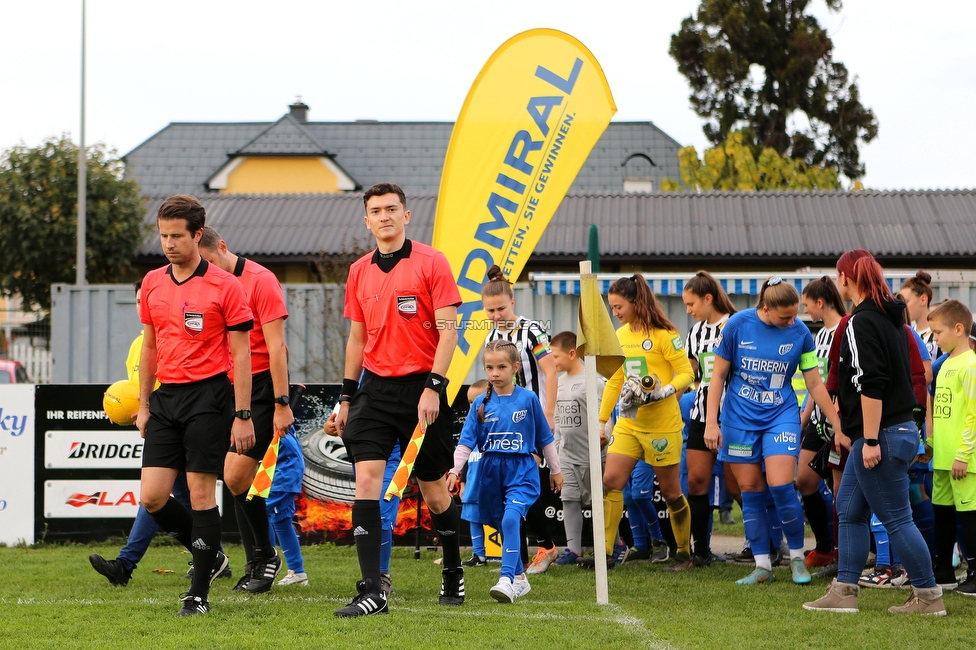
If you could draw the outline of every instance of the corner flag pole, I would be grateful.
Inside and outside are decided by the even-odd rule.
[[[603,561],[606,544],[604,502],[602,471],[599,416],[600,404],[597,398],[597,366],[596,355],[588,353],[584,356],[588,438],[588,448],[591,488],[591,505],[596,584],[596,600],[598,605],[609,605],[607,564]],[[591,273],[591,261],[580,262],[581,284],[583,275]]]

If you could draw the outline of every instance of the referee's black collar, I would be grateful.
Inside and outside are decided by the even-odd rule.
[[[394,264],[401,259],[410,257],[412,250],[412,241],[409,239],[405,239],[403,246],[398,250],[388,254],[381,254],[378,248],[374,250],[371,260],[371,264],[380,264],[382,259],[385,265],[391,262]]]
[[[243,275],[246,259],[241,256],[238,256],[236,265],[233,271],[233,275],[239,277]]]
[[[201,260],[199,265],[189,277],[182,281],[177,281],[173,273],[173,266],[171,262],[167,269],[167,273],[171,278],[171,279],[177,286],[181,286],[195,277],[203,277],[207,272],[209,265],[208,261],[201,256]]]

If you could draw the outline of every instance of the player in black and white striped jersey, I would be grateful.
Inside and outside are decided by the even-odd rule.
[[[549,337],[541,323],[515,315],[514,295],[510,282],[497,265],[493,265],[487,272],[488,282],[482,287],[482,302],[488,317],[495,325],[488,335],[486,342],[503,339],[515,344],[520,354],[521,366],[516,377],[517,384],[534,392],[542,404],[545,417],[551,429],[555,431],[554,417],[558,385],[557,371],[551,352]],[[543,573],[553,561],[558,558],[558,550],[553,540],[548,519],[541,501],[537,501],[528,512],[525,523],[536,536],[539,547],[530,565],[527,561],[528,552],[523,533],[523,561],[527,566],[527,574]],[[540,466],[540,485],[549,486],[549,469]]]
[[[737,311],[717,280],[706,271],[700,271],[685,284],[682,295],[687,311],[697,322],[692,326],[686,341],[687,353],[695,373],[697,389],[688,424],[688,437],[686,445],[686,459],[688,470],[688,501],[691,513],[691,533],[693,540],[693,563],[704,566],[710,562],[709,521],[712,515],[712,505],[708,495],[716,456],[706,445],[704,439],[707,399],[714,355],[712,351],[729,316]]]
[[[925,271],[919,270],[915,275],[904,282],[897,296],[905,302],[909,317],[912,325],[919,334],[929,352],[930,357],[934,362],[942,353],[934,339],[934,334],[929,327],[928,318],[934,296],[931,284],[931,275]]]
[[[828,443],[821,434],[822,428],[828,420],[810,398],[801,415],[802,436],[796,483],[801,495],[805,514],[816,540],[816,548],[805,556],[805,563],[808,568],[826,566],[837,559],[829,526],[832,513],[828,511],[827,502],[819,489],[821,477],[808,464],[823,446]],[[839,322],[846,313],[845,304],[833,280],[826,275],[807,284],[802,293],[802,300],[805,310],[813,322],[822,321],[824,326],[815,336],[816,353],[821,377],[826,382],[829,351]]]

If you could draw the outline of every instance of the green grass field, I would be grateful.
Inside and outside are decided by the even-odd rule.
[[[735,586],[734,580],[750,572],[748,566],[720,565],[669,576],[656,565],[629,562],[610,571],[610,606],[596,606],[593,574],[572,566],[552,567],[547,574],[531,577],[532,592],[513,605],[499,605],[488,596],[488,589],[497,581],[496,564],[466,571],[467,604],[457,609],[437,605],[440,567],[432,562],[440,554],[426,551],[415,561],[412,549],[396,548],[392,566],[396,593],[388,616],[337,620],[332,612],[351,598],[359,567],[353,548],[319,545],[303,548],[310,587],[276,587],[269,595],[243,596],[229,593],[236,580],[217,580],[211,594],[212,613],[187,619],[177,618],[178,598],[190,583],[182,578],[189,556],[172,544],[154,545],[126,588],[113,587],[91,569],[87,557],[93,551],[114,558],[118,544],[47,545],[30,548],[0,548],[0,648],[463,648],[717,648],[958,648],[972,645],[976,599],[947,594],[948,618],[897,617],[886,612],[887,607],[905,601],[907,590],[862,590],[860,615],[847,615],[806,612],[799,605],[822,595],[826,582],[804,587],[792,585],[788,568],[776,568],[778,583],[752,587]],[[236,579],[244,559],[240,546],[227,547]],[[152,569],[169,569],[174,573],[155,573]]]

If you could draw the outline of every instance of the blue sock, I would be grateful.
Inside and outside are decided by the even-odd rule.
[[[303,557],[300,548],[300,542],[290,517],[284,520],[275,520],[271,523],[273,527],[272,544],[277,536],[277,541],[281,548],[288,568],[296,573],[304,573]]]
[[[935,557],[935,517],[933,505],[931,499],[925,499],[912,504],[913,520],[923,537],[931,555]]]
[[[392,530],[384,526],[381,535],[380,558],[380,573],[390,573],[390,563],[392,551]]]
[[[892,562],[891,558],[890,549],[889,537],[885,528],[878,518],[872,512],[870,529],[875,538],[876,552],[876,566],[891,566]]]
[[[647,523],[644,514],[634,501],[625,502],[628,520],[632,534],[634,547],[645,550],[649,548],[647,536]]]
[[[501,576],[514,580],[515,576],[523,573],[523,565],[521,559],[520,534],[521,524],[521,515],[515,511],[505,510],[502,520],[502,559]]]
[[[830,490],[825,480],[821,479],[818,489],[825,503],[827,510],[827,519],[830,536],[833,538],[833,516],[835,504],[833,494]],[[933,520],[933,545],[934,543],[934,518]]]
[[[766,508],[766,491],[758,492],[749,492],[743,491],[741,495],[742,501],[743,520],[745,531],[754,555],[770,555],[770,539]]]
[[[775,501],[768,489],[764,492],[765,496],[765,505],[767,526],[768,528],[770,549],[779,549],[783,537],[782,526],[779,515],[776,509]]]
[[[646,527],[647,533],[651,540],[659,539],[663,539],[663,534],[661,529],[660,520],[657,509],[652,499],[639,499],[635,501],[636,507],[640,510],[646,521]]]
[[[486,551],[484,531],[484,527],[482,524],[474,523],[470,523],[470,533],[472,541],[473,553],[476,556],[480,558],[486,558]]]
[[[792,483],[778,486],[770,486],[769,491],[772,495],[776,505],[776,509],[779,514],[782,527],[787,539],[788,547],[792,550],[802,550],[804,546],[804,521],[802,507],[797,497],[797,492]]]

